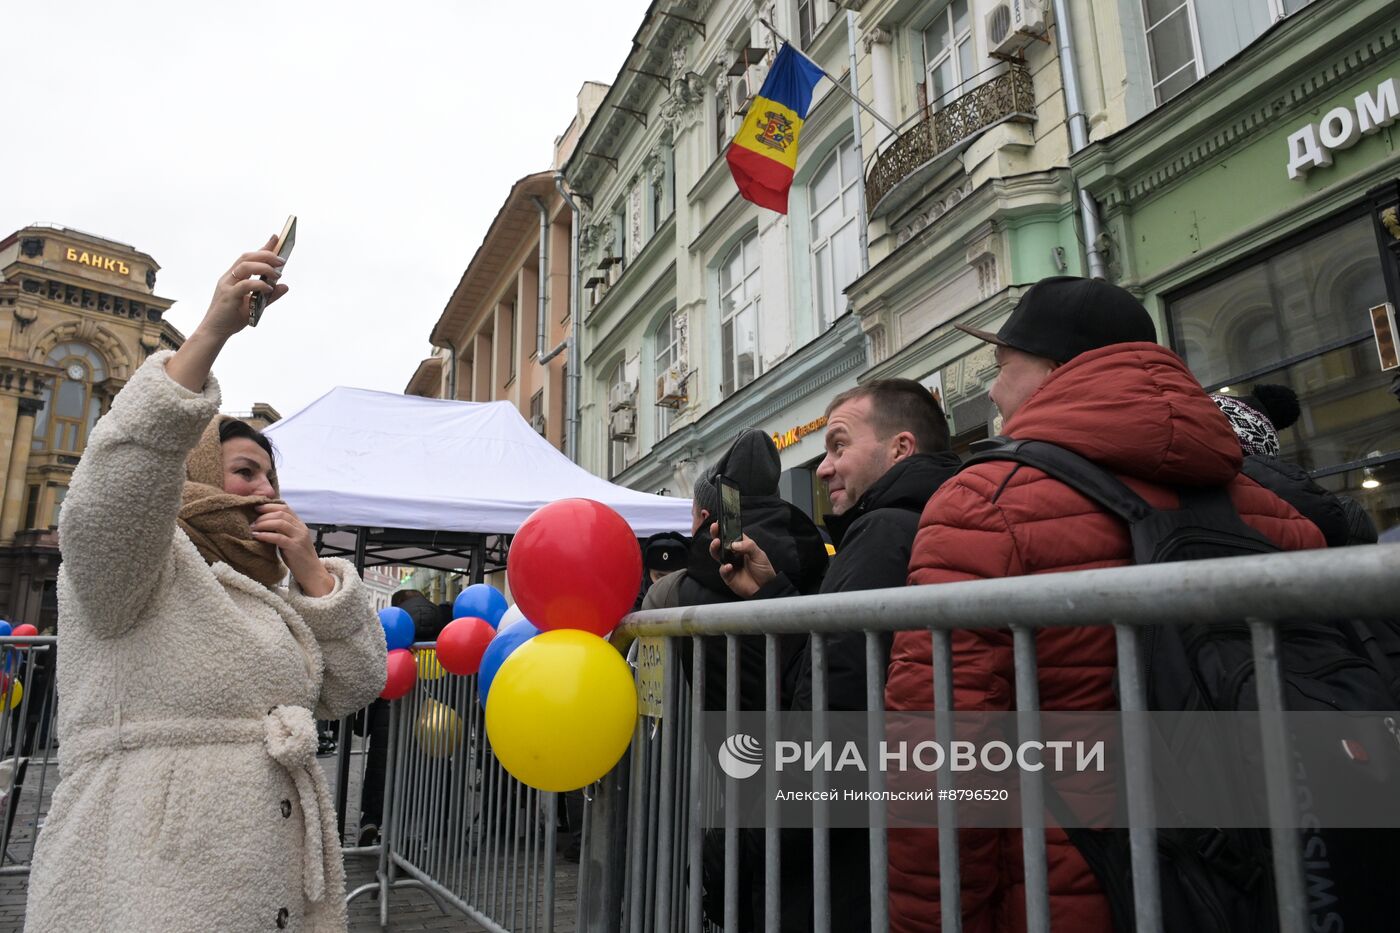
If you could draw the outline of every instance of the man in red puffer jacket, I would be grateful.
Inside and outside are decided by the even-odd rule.
[[[995,345],[999,374],[989,393],[1005,419],[1003,433],[1013,438],[1052,441],[1110,470],[1156,508],[1177,508],[1176,486],[1226,486],[1240,517],[1284,550],[1324,547],[1320,531],[1279,498],[1240,473],[1243,453],[1229,423],[1177,355],[1157,344],[1154,325],[1144,307],[1124,289],[1099,281],[1057,276],[1029,288],[997,335],[960,328]],[[1067,486],[1034,468],[1003,460],[973,465],[942,485],[923,511],[911,558],[909,584],[928,584],[1119,566],[1132,562],[1132,549],[1125,524]],[[1012,933],[1026,929],[1024,877],[1020,830],[969,829],[959,832],[964,933]],[[1045,630],[1037,638],[1040,700],[1045,710],[1113,710],[1116,649],[1111,627],[1088,627]],[[921,933],[940,930],[937,830],[892,829],[889,834],[890,929],[895,933]],[[953,633],[955,706],[958,710],[1007,711],[1016,706],[1011,634],[1004,630],[961,630]],[[1108,904],[1088,867],[1063,832],[1052,828],[1046,833],[1052,929],[1088,933],[1111,932]],[[931,641],[927,632],[908,631],[894,638],[885,702],[892,711],[932,709]]]

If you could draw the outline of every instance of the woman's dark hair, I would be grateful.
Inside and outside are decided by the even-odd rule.
[[[240,420],[230,418],[224,420],[220,426],[219,435],[220,443],[224,443],[234,438],[244,438],[254,441],[267,453],[271,462],[275,466],[276,458],[274,448],[270,440],[263,434],[248,424]]]

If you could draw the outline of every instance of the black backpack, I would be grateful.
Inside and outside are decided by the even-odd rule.
[[[1182,487],[1178,510],[1157,510],[1110,473],[1077,454],[1047,442],[996,438],[980,444],[964,466],[1001,459],[1031,466],[1068,485],[1128,524],[1136,564],[1271,553],[1280,549],[1240,518],[1225,487]],[[1224,933],[1275,930],[1279,926],[1268,830],[1206,827],[1198,829],[1161,828],[1157,832],[1164,933]],[[1153,626],[1140,630],[1148,711],[1257,710],[1253,648],[1246,622],[1232,624]],[[1282,623],[1279,632],[1286,708],[1292,711],[1382,711],[1400,709],[1395,672],[1371,629],[1358,622]],[[1303,832],[1310,930],[1337,932],[1393,928],[1400,909],[1395,893],[1400,875],[1400,833],[1388,830],[1320,830]],[[1127,830],[1067,829],[1067,833],[1093,871],[1110,903],[1116,933],[1135,931]],[[1154,752],[1153,773],[1158,786],[1185,777],[1183,766]],[[1400,750],[1392,738],[1377,735],[1369,744],[1371,754],[1389,756],[1400,771]],[[1047,807],[1066,824],[1070,822],[1064,800],[1047,785]],[[1162,734],[1154,747],[1176,749],[1190,744],[1190,736]],[[1242,751],[1237,774],[1261,766]]]

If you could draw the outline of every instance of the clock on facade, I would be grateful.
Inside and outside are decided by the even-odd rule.
[[[81,381],[85,375],[85,369],[80,363],[72,363],[67,368],[66,373],[70,380],[75,381]]]

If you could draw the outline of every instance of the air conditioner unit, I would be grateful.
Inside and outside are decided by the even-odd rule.
[[[637,390],[637,383],[624,381],[613,385],[610,392],[609,403],[609,411],[614,411],[625,408],[635,408],[635,398]]]
[[[686,377],[682,364],[673,364],[663,373],[657,377],[656,388],[656,404],[663,407],[678,408],[682,407],[687,400]]]
[[[636,412],[634,408],[619,408],[611,413],[609,420],[609,439],[621,439],[634,437],[636,432]]]
[[[990,55],[1007,55],[1015,53],[1025,46],[1031,36],[1042,33],[1045,28],[1044,0],[993,0],[987,5],[984,17],[985,32]]]
[[[542,436],[546,434],[546,420],[544,415],[541,414],[531,415],[530,421],[531,427]]]

